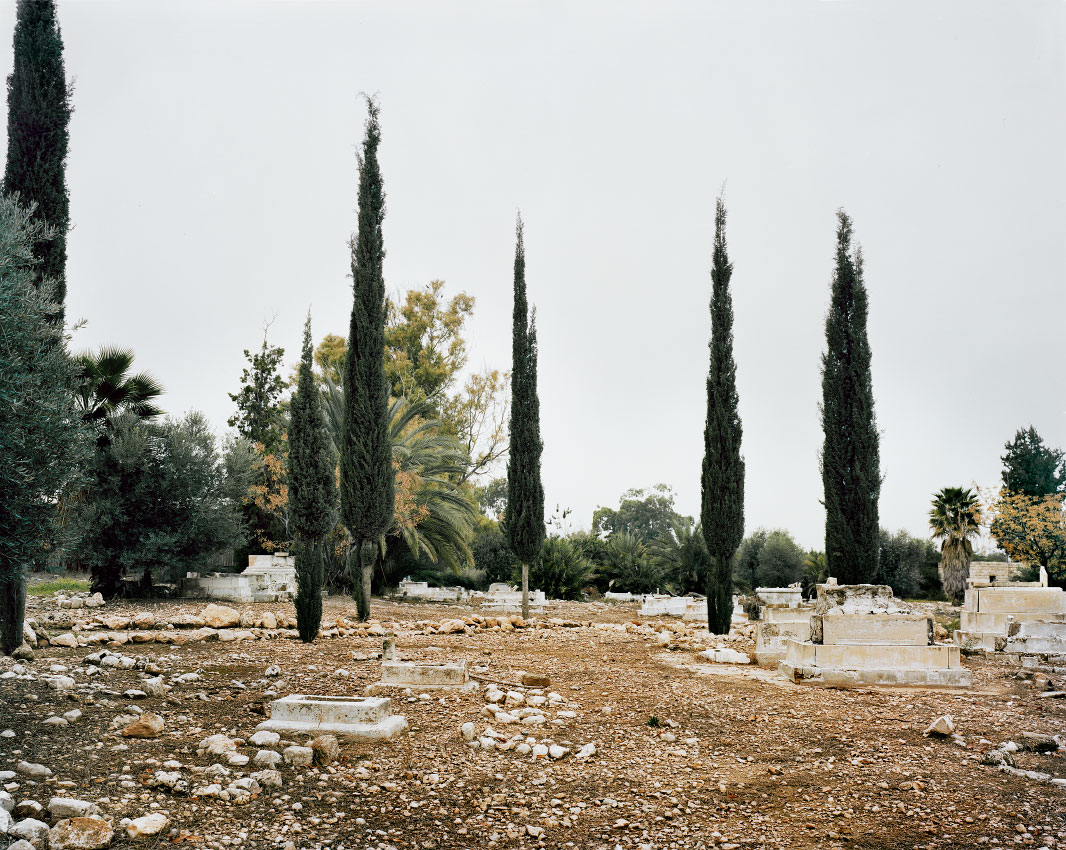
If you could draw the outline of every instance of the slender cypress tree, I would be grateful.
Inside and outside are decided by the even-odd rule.
[[[65,76],[62,40],[54,0],[19,0],[13,41],[14,65],[8,80],[8,145],[4,184],[4,194],[18,193],[22,204],[36,203],[36,217],[52,228],[55,235],[38,239],[33,246],[34,256],[38,259],[37,280],[51,279],[55,286],[54,297],[61,309],[65,300],[66,237],[69,226],[69,202],[65,173],[69,134],[68,125],[71,112],[70,91]]]
[[[821,465],[826,513],[826,556],[828,573],[844,585],[869,581],[877,572],[879,553],[878,503],[881,480],[879,466],[879,437],[876,426],[871,371],[871,351],[867,334],[868,299],[864,283],[862,249],[852,249],[852,222],[842,209],[838,213],[836,263],[831,292],[831,301],[826,323],[827,350],[822,359],[822,420],[824,436]]]
[[[382,226],[385,210],[385,198],[377,154],[380,138],[379,111],[377,103],[369,99],[365,139],[359,163],[358,232],[351,242],[354,297],[344,375],[345,416],[340,453],[342,519],[353,541],[357,558],[350,571],[360,619],[369,619],[372,573],[382,537],[390,526],[394,513],[394,479],[388,425],[388,387],[384,367],[385,289],[383,275],[384,252]]]
[[[543,446],[540,435],[539,402],[537,391],[537,349],[535,315],[529,316],[526,292],[523,223],[519,215],[516,226],[516,248],[514,264],[514,298],[512,356],[512,401],[510,419],[510,452],[508,462],[508,498],[505,523],[511,549],[521,564],[522,588],[522,617],[529,618],[528,581],[530,564],[539,558],[545,537],[544,514],[544,497],[540,467]]]
[[[317,636],[321,622],[322,610],[323,558],[325,541],[332,527],[335,504],[334,465],[320,394],[313,376],[313,354],[310,313],[305,324],[301,362],[297,389],[291,401],[289,436],[289,505],[296,545],[294,550],[297,585],[295,603],[300,640],[310,643]]]
[[[735,362],[733,355],[733,307],[729,286],[733,267],[728,258],[725,235],[726,213],[723,201],[720,197],[716,203],[715,230],[712,270],[710,365],[707,381],[707,414],[704,437],[705,449],[701,480],[701,525],[711,562],[707,577],[708,628],[712,634],[728,634],[732,613],[732,559],[743,538],[745,466],[741,453],[742,425],[739,417]]]

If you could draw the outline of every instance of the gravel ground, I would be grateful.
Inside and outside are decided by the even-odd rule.
[[[588,847],[593,848],[967,848],[1024,844],[1066,848],[1066,788],[1008,775],[978,762],[982,753],[1022,732],[1066,734],[1066,700],[1034,698],[1045,680],[1025,681],[998,659],[968,658],[975,682],[972,692],[876,688],[842,690],[793,685],[760,668],[707,664],[681,638],[667,644],[624,624],[641,621],[635,607],[554,603],[545,616],[583,623],[580,627],[430,635],[415,624],[464,616],[470,606],[375,602],[374,618],[395,632],[402,657],[438,661],[465,659],[483,681],[515,685],[524,671],[547,674],[561,701],[544,714],[559,722],[529,729],[537,743],[558,744],[571,752],[559,761],[495,749],[472,749],[459,732],[465,721],[511,733],[484,714],[484,694],[394,694],[393,711],[407,716],[410,733],[389,744],[343,742],[337,763],[304,769],[281,764],[282,787],[264,786],[245,803],[177,794],[144,784],[171,759],[192,788],[251,774],[258,766],[226,767],[230,777],[218,778],[207,770],[220,759],[198,751],[199,741],[218,732],[238,740],[237,752],[254,757],[259,747],[245,743],[264,716],[271,693],[358,694],[378,679],[380,638],[344,637],[304,645],[292,639],[129,645],[114,650],[156,666],[171,689],[164,695],[131,700],[122,694],[152,674],[139,669],[105,668],[88,680],[83,659],[98,648],[45,647],[23,666],[33,678],[0,677],[0,728],[13,730],[14,737],[0,737],[0,769],[13,769],[19,760],[45,764],[55,775],[39,782],[20,775],[5,785],[16,801],[67,796],[95,802],[117,828],[112,847],[136,846],[350,848]],[[131,708],[162,715],[166,726],[159,738],[123,738],[111,722]],[[156,811],[170,820],[160,836],[128,840],[118,822]],[[176,601],[106,606],[106,614],[155,613],[159,619],[204,607]],[[1066,778],[1066,754],[1017,753],[1018,766]],[[921,734],[934,717],[951,713],[966,746]],[[77,681],[74,690],[59,692],[44,679],[56,663]],[[83,714],[70,725],[42,726],[42,720],[76,708]],[[329,599],[325,619],[355,614],[347,600]],[[581,762],[572,755],[591,742],[597,753]],[[291,605],[239,607],[292,613]],[[192,671],[199,679],[178,683],[173,678]],[[280,677],[265,677],[269,665],[281,667]]]

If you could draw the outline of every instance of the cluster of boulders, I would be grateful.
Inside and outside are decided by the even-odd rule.
[[[481,715],[492,720],[492,725],[488,725],[479,733],[474,722],[465,722],[460,728],[460,734],[471,748],[504,752],[513,751],[519,755],[530,755],[535,760],[560,760],[574,753],[574,748],[557,742],[552,738],[537,738],[531,731],[546,726],[560,727],[578,714],[560,694],[540,688],[509,686],[505,689],[496,684],[489,684],[484,692],[485,704],[480,711]],[[581,761],[591,757],[597,751],[594,743],[588,743],[577,750],[574,758]],[[523,731],[497,731],[493,726],[520,726]],[[544,679],[547,686],[546,677],[528,676],[527,680]],[[552,720],[544,713],[549,710],[555,712]]]
[[[58,591],[50,597],[45,597],[52,601],[57,609],[92,609],[104,607],[105,601],[101,593],[97,592],[91,594],[87,592],[71,593],[62,591]]]
[[[485,616],[477,614],[440,621],[418,621],[414,624],[416,632],[428,635],[469,634],[479,631],[510,631],[528,629],[572,628],[578,628],[592,624],[554,618],[526,620],[516,614],[503,614],[492,616]]]
[[[8,791],[0,791],[0,833],[15,839],[7,850],[103,850],[111,845],[115,832],[112,820],[103,816],[99,804],[89,801],[63,797],[52,797],[46,805],[28,797],[16,801]],[[159,835],[169,824],[168,816],[160,812],[151,812],[139,818],[123,818],[119,823],[119,828],[131,840]],[[9,781],[16,778],[31,782],[46,780],[53,772],[44,765],[22,761],[18,763],[15,771],[0,771],[0,780]]]
[[[1046,772],[1022,769],[1017,766],[1015,754],[1022,752],[1055,754],[1066,753],[1066,736],[1029,732],[1023,732],[1008,741],[1003,742],[993,748],[991,742],[981,739],[976,743],[991,747],[980,756],[980,764],[996,767],[1004,772],[1035,781],[1066,787],[1066,778],[1058,778]],[[948,738],[961,747],[968,747],[967,741],[956,731],[954,719],[951,715],[943,715],[934,720],[924,732],[926,736],[936,738]]]
[[[996,747],[985,752],[981,758],[981,764],[993,766],[1004,772],[1035,781],[1066,787],[1066,778],[1059,778],[1045,772],[1018,768],[1014,757],[1015,753],[1023,752],[1042,753],[1066,753],[1066,737],[1060,735],[1056,736],[1032,732],[1023,732],[1009,741],[1001,743]]]
[[[288,766],[297,770],[313,766],[327,766],[337,761],[341,749],[335,736],[327,734],[320,735],[302,744],[284,739],[276,732],[261,730],[252,734],[247,741],[220,733],[209,736],[198,743],[197,754],[215,760],[208,768],[191,769],[206,781],[194,782],[183,772],[184,764],[175,760],[167,761],[146,780],[145,785],[177,795],[190,795],[200,798],[211,798],[239,805],[247,802],[265,787],[282,787],[283,781],[279,767]],[[241,769],[250,766],[257,769],[245,776]],[[254,750],[254,755],[241,752],[242,748]]]

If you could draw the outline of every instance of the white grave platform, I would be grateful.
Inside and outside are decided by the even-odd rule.
[[[760,603],[764,606],[775,607],[796,608],[803,604],[801,584],[797,583],[786,587],[759,587],[755,589],[755,594]]]
[[[287,601],[295,598],[296,586],[294,558],[286,552],[276,552],[268,555],[248,555],[249,565],[242,573],[213,573],[203,576],[196,573],[188,573],[182,584],[183,596],[194,598],[209,598],[238,603]]]
[[[803,640],[791,638],[786,641],[785,656],[778,669],[787,678],[796,682],[811,680],[839,687],[863,685],[913,685],[947,687],[970,687],[973,675],[962,667],[959,647],[955,644],[934,644],[931,618],[908,611],[895,600],[889,587],[869,585],[827,585],[818,586],[818,600],[810,620],[810,639]]]
[[[965,593],[964,608],[960,616],[960,628],[954,635],[956,643],[968,649],[983,649],[989,652],[1004,651],[1009,627],[1014,624],[1044,622],[1066,622],[1066,593],[1060,588],[1046,586],[1046,572],[1040,582],[1030,583],[1015,582],[1006,584],[971,582]]]
[[[272,702],[270,719],[258,725],[256,730],[267,730],[282,733],[304,733],[312,736],[325,733],[374,740],[390,740],[406,730],[408,726],[405,716],[391,714],[391,700],[386,697],[361,697],[308,695],[294,694]]]
[[[760,620],[756,622],[756,635],[755,652],[756,660],[759,665],[775,667],[785,658],[787,641],[791,639],[806,641],[810,639],[811,630],[810,619],[814,611],[813,605],[803,607],[764,607],[761,612]]]
[[[408,688],[418,691],[443,690],[474,691],[478,689],[478,683],[470,679],[465,661],[437,663],[429,662],[393,660],[382,660],[381,681],[369,687],[367,693],[377,693],[381,690],[392,688]]]
[[[472,592],[462,587],[432,587],[426,582],[415,582],[408,577],[399,582],[398,591],[402,598],[406,599],[436,602],[462,602],[469,601]]]
[[[484,609],[503,612],[516,612],[521,611],[522,595],[519,589],[504,584],[496,583],[490,586],[488,591],[482,599],[481,605]],[[547,606],[547,600],[542,590],[529,590],[529,607],[542,610]]]

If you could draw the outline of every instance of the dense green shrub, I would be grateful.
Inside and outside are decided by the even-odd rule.
[[[482,571],[488,583],[511,581],[512,575],[519,565],[511,550],[505,534],[496,521],[482,517],[478,522],[471,543],[474,565],[478,570]]]
[[[220,550],[240,545],[244,541],[239,505],[231,496],[213,433],[201,413],[190,413],[184,418],[157,425],[139,421],[130,413],[116,419],[111,444],[98,450],[90,469],[90,484],[82,496],[70,506],[70,517],[78,532],[77,558],[90,569],[93,589],[110,598],[135,583],[149,589],[153,583],[174,583],[188,570],[197,568],[206,558]]]
[[[606,580],[606,589],[619,592],[648,593],[661,589],[664,584],[664,575],[661,564],[651,556],[646,545],[636,536],[627,532],[613,534],[608,540],[605,563],[602,569],[602,574]]]
[[[531,588],[543,590],[548,599],[580,600],[583,596],[583,590],[591,584],[594,576],[594,566],[584,555],[580,546],[567,538],[552,536],[545,541],[539,559],[531,565],[529,578]],[[516,571],[514,575],[515,581],[520,580],[520,572]]]

